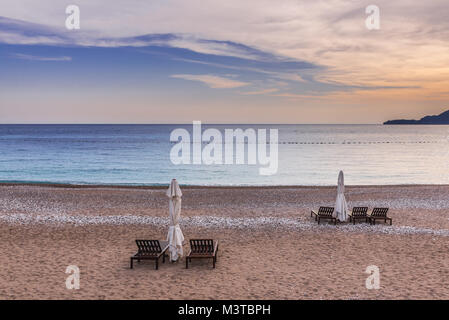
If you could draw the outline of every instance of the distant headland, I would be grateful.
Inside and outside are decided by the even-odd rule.
[[[442,125],[449,125],[449,110],[446,111],[438,115],[426,116],[422,118],[419,120],[411,120],[403,119],[393,120],[389,120],[383,123],[385,125],[401,125],[414,124],[421,125],[419,124]]]

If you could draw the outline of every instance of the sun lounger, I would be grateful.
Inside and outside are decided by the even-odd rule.
[[[190,239],[190,251],[186,257],[186,269],[188,269],[188,264],[193,259],[201,259],[208,258],[213,260],[213,267],[214,269],[217,260],[218,242],[211,239]]]
[[[319,222],[317,223],[320,224],[320,220],[323,219],[331,220],[331,222],[333,221],[336,226],[337,221],[336,217],[333,217],[332,215],[334,211],[334,208],[332,207],[319,207],[318,213],[312,210],[311,213],[311,218],[314,214],[315,216],[315,220]]]
[[[162,255],[162,262],[165,263],[166,252],[169,247],[169,241],[149,240],[135,240],[138,248],[138,252],[130,258],[130,268],[133,269],[133,260],[141,261],[139,260],[155,260],[155,268],[157,271],[159,259]]]
[[[389,209],[390,208],[374,208],[371,213],[372,214],[368,215],[370,223],[374,225],[376,220],[384,220],[384,222],[385,224],[388,220],[390,223],[391,226],[392,224],[392,218],[388,217],[387,218],[387,213]]]
[[[369,207],[353,207],[352,211],[348,213],[350,223],[352,221],[354,225],[356,221],[357,220],[365,220],[365,222],[369,222],[369,218],[367,214],[368,208]]]

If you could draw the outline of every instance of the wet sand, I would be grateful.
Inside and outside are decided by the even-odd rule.
[[[346,187],[346,195],[349,206],[389,206],[393,227],[381,224],[374,226],[365,223],[332,225],[325,223],[319,226],[310,217],[310,209],[323,205],[333,205],[336,188],[322,187],[276,187],[214,188],[194,187],[184,188],[181,228],[186,238],[214,238],[220,241],[217,269],[212,269],[211,261],[194,261],[189,269],[185,269],[185,262],[160,264],[159,270],[154,270],[154,262],[144,261],[129,270],[129,258],[136,250],[134,239],[139,238],[162,239],[166,237],[168,219],[167,199],[162,188],[74,187],[64,186],[0,185],[0,299],[449,299],[449,186],[400,186]],[[380,290],[369,290],[365,287],[366,269],[370,264],[380,267]],[[68,290],[65,285],[67,265],[77,265],[81,270],[79,290]]]

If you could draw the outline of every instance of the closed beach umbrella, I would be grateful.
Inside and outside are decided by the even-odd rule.
[[[343,221],[342,222],[347,220],[347,205],[346,200],[344,194],[344,176],[343,171],[340,171],[339,174],[338,178],[337,195],[335,206],[335,211],[336,217],[339,221]]]
[[[179,223],[181,212],[182,193],[178,183],[176,179],[172,179],[171,183],[166,193],[169,198],[169,208],[170,224],[167,239],[169,242],[170,260],[175,262],[179,258],[183,256],[183,250],[182,246],[184,239],[184,237],[179,225]]]

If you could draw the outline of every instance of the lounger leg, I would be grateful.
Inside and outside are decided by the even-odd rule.
[[[155,262],[155,269],[158,270],[158,259],[156,259]]]
[[[189,258],[186,258],[186,269],[188,269],[188,264],[189,260],[188,262]]]
[[[165,263],[165,253],[163,253],[163,258],[162,262]]]
[[[130,258],[130,269],[133,269],[133,258]]]
[[[213,268],[215,268],[216,260],[215,255],[213,258]]]
[[[320,218],[317,218],[318,224],[320,224]]]

